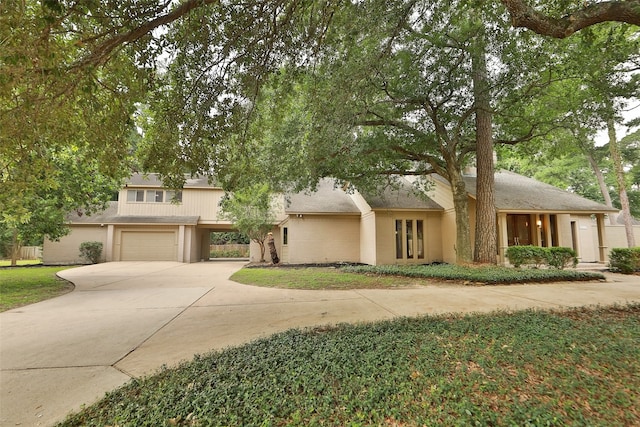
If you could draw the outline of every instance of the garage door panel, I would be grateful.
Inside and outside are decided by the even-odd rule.
[[[177,261],[177,237],[175,231],[150,231],[146,232],[140,231],[122,231],[121,236],[121,261]]]

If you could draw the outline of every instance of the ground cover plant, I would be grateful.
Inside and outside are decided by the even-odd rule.
[[[136,379],[65,421],[61,426],[149,426],[168,425],[201,426],[441,426],[491,425],[496,426],[628,426],[640,424],[640,345],[640,304],[603,308],[583,308],[566,311],[529,311],[475,315],[447,315],[400,319],[375,323],[288,331],[238,347],[201,356],[174,369],[166,369],[151,377]]]
[[[543,269],[518,269],[494,266],[464,266],[444,264],[436,265],[402,266],[380,266],[356,265],[337,268],[310,267],[300,268],[244,268],[232,275],[231,279],[240,283],[259,286],[278,287],[296,289],[344,289],[377,288],[411,286],[432,284],[444,281],[470,285],[485,284],[501,284],[543,282],[605,280],[601,273],[571,270]]]
[[[5,311],[14,308],[45,300],[68,292],[73,289],[73,285],[68,282],[57,277],[56,273],[70,267],[51,267],[34,266],[30,267],[20,267],[4,268],[0,269],[0,311]]]
[[[396,266],[371,266],[367,265],[346,267],[342,270],[347,272],[380,275],[389,275],[459,281],[469,284],[505,284],[539,282],[572,281],[605,280],[604,276],[600,273],[572,270],[544,269],[517,269],[506,267],[485,265],[477,266],[472,265],[466,266],[447,264],[438,264],[434,265]]]

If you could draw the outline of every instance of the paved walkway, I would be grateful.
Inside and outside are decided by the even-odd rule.
[[[290,328],[345,322],[363,322],[405,316],[450,312],[481,312],[524,309],[531,307],[552,308],[640,301],[640,276],[608,275],[608,282],[478,287],[432,286],[393,290],[311,291],[271,289],[240,285],[226,279],[244,263],[234,262],[212,262],[189,264],[166,262],[123,262],[101,264],[63,271],[61,275],[76,285],[75,291],[55,299],[0,313],[0,426],[51,425],[63,419],[67,414],[93,402],[132,377],[152,373],[165,364],[171,366],[196,354],[240,344]]]

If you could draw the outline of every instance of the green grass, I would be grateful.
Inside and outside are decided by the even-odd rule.
[[[640,425],[640,344],[640,304],[618,307],[550,311],[436,316],[388,321],[372,324],[288,331],[243,346],[201,356],[174,369],[166,369],[153,376],[135,380],[107,395],[99,402],[66,420],[61,426],[313,426],[610,426]]]
[[[17,266],[38,265],[42,263],[42,261],[40,260],[18,260],[17,262]],[[11,266],[11,260],[0,260],[0,267],[7,267]]]
[[[237,282],[250,285],[296,289],[347,289],[384,288],[423,285],[445,281],[463,284],[499,284],[585,280],[601,280],[605,277],[599,273],[570,270],[542,269],[518,269],[492,266],[470,267],[451,265],[431,265],[429,266],[357,266],[338,268],[311,267],[307,268],[244,268],[232,275],[231,279]]]
[[[55,273],[70,267],[37,267],[17,267],[0,269],[0,312],[52,298],[68,292],[73,289],[73,285],[63,280],[56,277]]]
[[[414,278],[365,275],[356,273],[348,273],[336,268],[315,267],[303,268],[252,268],[240,269],[231,276],[231,280],[244,284],[267,287],[274,287],[294,289],[307,289],[311,290],[328,289],[336,290],[341,289],[388,288],[419,285],[421,281]]]

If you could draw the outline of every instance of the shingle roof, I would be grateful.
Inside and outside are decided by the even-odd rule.
[[[317,191],[312,193],[298,193],[287,196],[290,202],[284,211],[288,214],[303,213],[328,214],[360,214],[360,210],[348,194],[340,188],[335,188],[333,180],[329,179],[322,179],[319,184]],[[413,192],[412,185],[402,177],[399,188],[387,188],[380,194],[363,194],[363,196],[372,209],[413,209],[444,210],[441,206],[427,197],[420,197]]]
[[[497,209],[502,210],[542,211],[573,212],[611,212],[617,210],[545,183],[508,171],[500,171],[495,173],[495,204]],[[467,191],[471,196],[476,197],[476,176],[463,176]]]
[[[132,187],[147,187],[162,188],[163,184],[158,174],[154,173],[144,174],[136,173],[131,176],[127,182],[127,186]],[[220,188],[215,182],[209,184],[208,177],[198,176],[193,178],[187,177],[183,188]]]
[[[303,213],[312,214],[360,214],[360,211],[349,195],[339,188],[335,188],[332,179],[324,179],[319,182],[316,192],[308,193],[303,192],[287,195],[288,203],[285,209],[285,213],[290,214]]]
[[[372,209],[411,209],[444,210],[440,205],[426,196],[418,196],[414,190],[412,184],[403,178],[400,178],[399,184],[399,188],[395,188],[389,187],[385,188],[382,194],[363,194],[364,199],[368,202]]]
[[[108,204],[107,208],[103,211],[90,216],[88,215],[79,215],[75,213],[70,214],[68,218],[73,224],[160,224],[172,224],[197,225],[200,216],[135,216],[131,215],[127,216],[117,215],[117,202],[112,201]]]

